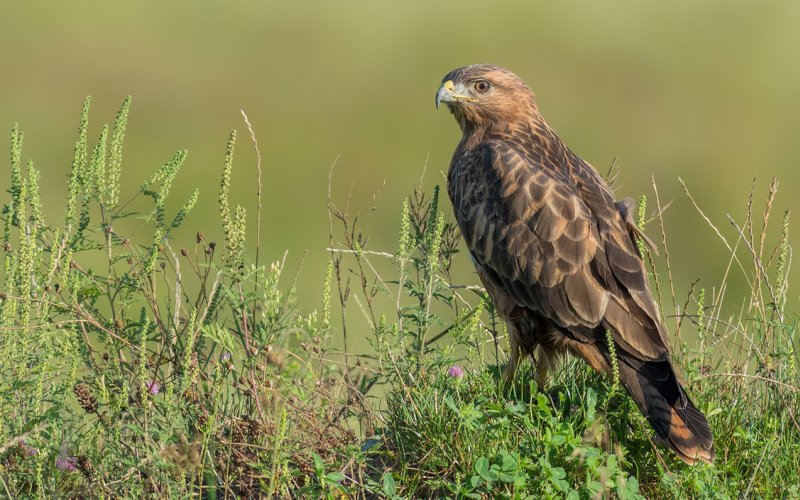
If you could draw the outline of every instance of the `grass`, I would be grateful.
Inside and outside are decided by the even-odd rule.
[[[506,331],[481,287],[455,283],[452,266],[465,264],[457,229],[445,214],[438,189],[428,194],[417,187],[400,208],[397,248],[372,251],[357,218],[330,202],[330,266],[319,287],[320,309],[304,313],[294,305],[291,271],[280,261],[265,266],[245,253],[247,212],[228,197],[237,135],[232,131],[222,162],[218,204],[224,241],[217,245],[199,231],[191,243],[172,237],[200,198],[197,191],[173,212],[166,203],[187,153],[179,152],[143,181],[130,200],[119,199],[128,98],[112,126],[103,126],[95,143],[88,141],[89,100],[82,110],[63,221],[45,221],[38,188],[39,172],[31,161],[23,164],[23,136],[18,126],[12,128],[9,194],[2,212],[4,246],[0,319],[0,492],[7,497],[367,497],[552,498],[799,497],[800,395],[796,317],[786,310],[791,253],[788,212],[773,229],[776,182],[770,187],[764,209],[757,213],[754,187],[744,222],[730,218],[734,236],[725,236],[686,189],[687,199],[709,224],[708,238],[720,238],[730,251],[723,280],[711,288],[692,285],[684,301],[676,296],[662,205],[654,182],[655,211],[647,212],[645,196],[640,199],[639,222],[661,236],[664,258],[647,254],[654,286],[673,335],[675,359],[690,394],[709,418],[716,440],[717,463],[688,467],[651,441],[651,430],[622,389],[574,360],[566,361],[547,387],[538,387],[524,368],[509,388],[500,383]],[[732,297],[728,285],[735,275],[750,285],[746,296]],[[369,354],[353,352],[354,335],[368,332]],[[261,167],[256,218],[261,219]],[[256,150],[255,132],[244,117]]]

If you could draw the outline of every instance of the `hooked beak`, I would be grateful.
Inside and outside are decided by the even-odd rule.
[[[436,98],[436,108],[439,108],[440,103],[450,103],[458,101],[474,102],[477,100],[466,95],[466,90],[460,83],[457,87],[452,80],[448,80],[442,84],[437,93]]]

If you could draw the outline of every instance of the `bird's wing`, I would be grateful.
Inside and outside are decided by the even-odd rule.
[[[511,145],[487,142],[455,159],[451,169],[449,189],[457,219],[466,243],[485,276],[510,295],[517,305],[529,308],[550,320],[577,339],[586,342],[598,341],[599,332],[611,331],[617,344],[634,357],[644,360],[666,359],[668,351],[666,337],[657,308],[648,287],[645,270],[631,231],[608,189],[594,171],[584,163],[553,169],[552,158],[524,153]],[[572,161],[582,162],[573,156]]]

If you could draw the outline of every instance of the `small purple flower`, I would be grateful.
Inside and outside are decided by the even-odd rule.
[[[155,395],[159,394],[160,390],[160,385],[158,382],[152,381],[147,381],[145,384],[147,390],[151,395]]]
[[[29,456],[34,456],[38,454],[39,452],[38,448],[35,447],[28,444],[26,440],[23,438],[19,443],[19,445],[25,454]]]
[[[222,354],[221,359],[221,360],[223,363],[228,362],[231,358],[231,353],[228,351]]]
[[[56,468],[61,471],[68,472],[72,472],[77,469],[75,457],[70,457],[59,455],[56,460]]]
[[[461,379],[464,375],[464,371],[462,367],[458,365],[454,365],[449,368],[448,373],[447,371],[448,376],[453,377],[457,379]]]

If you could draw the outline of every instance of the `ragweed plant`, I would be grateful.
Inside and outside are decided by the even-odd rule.
[[[167,210],[167,200],[188,154],[181,150],[142,181],[129,199],[120,201],[124,189],[119,184],[130,98],[125,100],[112,127],[101,125],[95,144],[90,144],[90,101],[87,97],[81,111],[63,220],[55,226],[44,220],[38,184],[40,174],[31,161],[23,163],[23,135],[18,124],[12,128],[9,198],[2,208],[3,270],[0,297],[0,353],[6,361],[0,368],[0,471],[7,494],[45,496],[166,496],[244,494],[267,485],[282,496],[306,484],[296,471],[313,466],[309,448],[328,460],[354,441],[345,421],[331,420],[349,400],[337,377],[338,370],[323,361],[330,346],[330,305],[321,322],[315,313],[303,316],[296,311],[291,293],[282,289],[283,264],[279,262],[265,268],[244,263],[245,208],[228,209],[228,193],[236,133],[232,132],[223,162],[219,200],[225,251],[220,260],[216,244],[199,231],[193,244],[174,240],[175,230],[183,225],[201,196],[196,189],[174,214]],[[151,235],[136,240],[126,232],[131,218],[143,220]],[[313,346],[298,354],[286,349],[294,343]],[[280,429],[280,443],[272,437]]]

